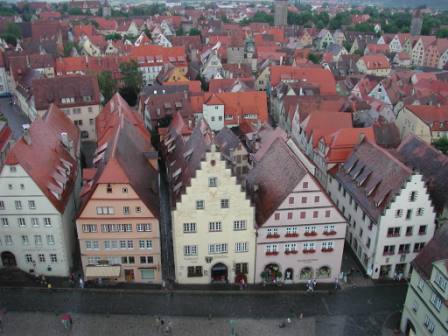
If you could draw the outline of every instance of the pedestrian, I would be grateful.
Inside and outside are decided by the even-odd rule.
[[[337,277],[335,277],[335,284],[334,282],[335,286],[335,290],[338,290],[339,288],[339,278]]]
[[[317,285],[317,281],[315,278],[313,281],[313,290],[315,290]]]
[[[64,328],[68,330],[71,327],[72,323],[72,319],[70,315],[71,314],[66,313],[61,316],[61,321],[64,326]]]
[[[75,276],[73,272],[70,274],[69,280],[70,286],[70,287],[74,287],[75,285]]]
[[[312,291],[312,281],[310,278],[307,282],[306,286],[307,290],[307,292]]]
[[[157,332],[161,331],[160,330],[161,321],[160,317],[156,316],[155,319],[155,323]]]
[[[83,289],[85,285],[84,282],[84,281],[81,276],[79,279],[79,287]]]

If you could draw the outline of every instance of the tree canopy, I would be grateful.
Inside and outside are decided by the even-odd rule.
[[[143,80],[141,72],[139,71],[137,62],[134,60],[129,61],[121,63],[119,67],[120,69],[121,76],[124,86],[120,89],[120,93],[130,106],[135,106],[137,102],[138,95],[143,84]]]
[[[117,83],[112,74],[110,71],[102,71],[98,76],[98,82],[100,90],[105,102],[108,102],[117,91]]]

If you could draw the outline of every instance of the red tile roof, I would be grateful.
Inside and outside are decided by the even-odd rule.
[[[76,157],[79,154],[80,138],[78,129],[68,117],[60,110],[55,105],[51,105],[47,112],[40,118],[36,119],[31,125],[28,131],[30,143],[26,142],[24,137],[20,138],[13,146],[7,157],[5,164],[10,165],[20,164],[41,190],[60,213],[63,213],[72,192],[78,173],[78,165]],[[72,154],[63,144],[61,140],[61,133],[66,133],[69,139],[72,143]]]
[[[204,93],[204,105],[224,105],[224,112],[226,116],[225,121],[225,125],[240,124],[245,119],[249,119],[244,115],[253,114],[257,115],[257,120],[263,123],[268,121],[267,100],[266,93],[258,91],[248,91],[244,92],[234,92],[212,93]],[[232,116],[232,119],[228,120],[228,116]]]
[[[361,57],[359,61],[363,61],[367,68],[367,69],[371,70],[390,69],[390,65],[389,61],[387,57],[381,54],[372,54],[370,55],[366,55],[362,57]]]
[[[443,106],[437,107],[439,106],[421,105],[406,105],[405,108],[413,113],[426,124],[429,125],[432,131],[448,131],[448,106]]]
[[[312,136],[313,143],[313,147],[316,147],[318,142],[321,137],[325,137],[341,129],[346,128],[352,128],[352,117],[351,113],[331,111],[312,112],[302,123],[307,139],[308,139]]]
[[[305,81],[319,87],[322,95],[336,95],[336,83],[333,74],[329,71],[322,68],[306,68],[290,66],[271,66],[271,71],[270,75],[272,87],[276,86],[280,81]]]

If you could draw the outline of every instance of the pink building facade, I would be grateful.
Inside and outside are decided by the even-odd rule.
[[[282,140],[278,139],[273,144],[256,167],[250,173],[248,179],[250,186],[256,192],[254,199],[257,204],[257,221],[258,227],[256,261],[256,282],[276,280],[287,283],[298,283],[305,282],[309,279],[315,279],[319,282],[333,282],[340,272],[346,229],[346,221],[332,202],[327,196],[318,182],[308,171]],[[278,171],[278,175],[273,172]]]

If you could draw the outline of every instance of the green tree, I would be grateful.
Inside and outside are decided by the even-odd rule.
[[[437,33],[437,37],[440,38],[448,38],[448,28],[444,28],[440,29]]]
[[[117,83],[112,74],[110,71],[102,71],[98,76],[98,82],[100,90],[105,102],[108,102],[117,91]]]
[[[1,36],[7,43],[12,45],[15,46],[17,45],[17,41],[22,37],[21,27],[16,23],[11,22],[7,24],[5,29]]]
[[[189,32],[189,35],[192,36],[196,36],[201,34],[201,32],[196,28],[191,28]]]
[[[221,18],[222,22],[226,24],[227,23],[231,23],[231,22],[227,16],[226,15],[222,15]]]
[[[138,95],[143,84],[143,80],[141,72],[139,71],[137,62],[134,59],[129,62],[125,62],[121,63],[119,67],[122,79],[124,86],[120,89],[120,93],[130,106],[135,106],[137,102]]]
[[[118,33],[113,33],[105,35],[105,39],[107,40],[111,40],[115,41],[123,39],[122,38],[122,36]]]
[[[181,25],[176,31],[176,36],[181,36],[185,35],[185,33]]]
[[[274,16],[266,13],[265,12],[257,11],[255,15],[249,20],[252,22],[256,22],[267,23],[271,25],[274,23]]]
[[[64,56],[66,57],[70,56],[73,49],[74,47],[77,51],[78,49],[75,43],[71,41],[67,41],[64,45]]]
[[[441,151],[442,153],[447,154],[448,154],[448,137],[442,137],[437,140],[433,142],[433,146],[437,149]]]
[[[309,53],[307,58],[313,63],[316,64],[320,64],[321,58],[322,57],[313,53]]]

